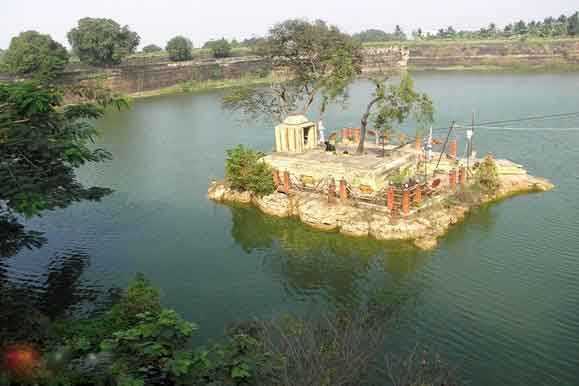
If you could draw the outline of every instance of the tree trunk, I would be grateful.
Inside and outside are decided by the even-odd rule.
[[[367,106],[366,112],[364,114],[361,119],[361,126],[360,141],[358,145],[357,151],[356,153],[361,156],[364,152],[364,148],[368,119],[370,115],[373,105],[381,99],[381,98],[377,97],[370,101],[370,102]]]

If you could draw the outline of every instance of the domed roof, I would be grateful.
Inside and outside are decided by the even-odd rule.
[[[302,115],[291,115],[287,117],[286,117],[284,121],[283,122],[284,125],[298,126],[310,123],[310,121],[306,116]]]

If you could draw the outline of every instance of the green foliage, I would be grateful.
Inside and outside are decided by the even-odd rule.
[[[106,313],[99,317],[86,319],[67,321],[59,321],[52,326],[52,335],[65,342],[68,347],[76,354],[85,354],[98,351],[100,345],[103,340],[113,335],[116,331],[129,329],[141,320],[140,314],[157,315],[162,311],[159,292],[142,274],[137,274],[121,297],[118,303],[113,305]]]
[[[170,40],[167,44],[165,49],[169,55],[169,58],[173,61],[184,61],[192,59],[192,50],[193,46],[192,42],[188,39],[182,36],[176,36]]]
[[[151,53],[158,52],[162,51],[162,48],[154,44],[150,44],[145,46],[144,46],[142,50],[143,53]]]
[[[63,46],[54,40],[48,35],[41,34],[35,31],[25,31],[16,37],[12,38],[10,45],[3,58],[5,69],[12,74],[33,77],[40,80],[51,80],[60,74],[68,62],[69,58],[69,54]]]
[[[131,325],[137,321],[137,315],[146,313],[153,314],[158,314],[161,310],[160,295],[158,289],[152,286],[150,282],[142,274],[138,274],[129,286],[118,304],[113,307],[111,311],[113,313],[115,320],[123,325]]]
[[[478,168],[476,172],[476,181],[478,185],[484,191],[491,194],[495,192],[500,187],[500,183],[498,175],[498,169],[496,163],[491,155],[487,155],[481,163]]]
[[[127,103],[126,99],[101,92],[91,95],[98,99],[92,102],[84,101],[74,105],[64,105],[60,90],[47,86],[42,86],[34,82],[20,82],[8,84],[0,84],[0,166],[0,181],[7,182],[0,185],[0,201],[4,202],[9,209],[28,217],[40,214],[44,210],[66,207],[73,202],[84,200],[98,200],[111,191],[109,189],[93,187],[87,189],[77,179],[73,170],[89,162],[100,162],[110,159],[110,154],[105,150],[89,146],[97,134],[96,130],[91,121],[102,116],[106,106],[126,107]],[[86,91],[79,87],[78,94],[87,96]]]
[[[363,43],[372,42],[400,41],[406,40],[406,36],[399,25],[396,25],[395,29],[393,33],[388,33],[382,30],[378,29],[369,29],[353,34],[352,38],[359,41]]]
[[[197,382],[194,384],[207,385],[253,385],[258,376],[265,377],[270,376],[279,362],[280,358],[276,358],[270,353],[265,350],[263,343],[258,337],[241,332],[235,332],[227,335],[223,341],[206,348],[200,348],[195,351],[193,358],[193,366],[191,370]]]
[[[451,26],[439,29],[435,34],[429,34],[424,35],[420,29],[420,36],[414,35],[420,39],[432,40],[441,39],[472,40],[507,39],[520,39],[525,40],[529,38],[551,38],[574,37],[579,35],[579,13],[576,12],[569,16],[562,15],[558,18],[550,17],[537,21],[533,20],[526,22],[522,20],[507,24],[503,28],[499,28],[495,23],[490,23],[487,27],[483,27],[477,30],[469,31],[461,30],[457,31]]]
[[[352,37],[357,40],[363,43],[368,42],[372,42],[389,41],[394,40],[392,35],[385,32],[385,31],[377,29],[369,29],[353,34]]]
[[[182,375],[188,372],[188,367],[193,364],[189,354],[182,352],[197,326],[184,320],[173,310],[164,309],[159,312],[148,312],[137,314],[135,323],[127,329],[115,331],[110,338],[103,341],[101,347],[104,351],[113,353],[115,364],[115,372],[122,374],[128,374],[138,379],[146,377],[150,369],[160,371],[163,378],[173,375]]]
[[[247,148],[242,145],[236,147],[227,151],[226,170],[226,179],[232,188],[241,191],[250,191],[261,196],[270,194],[274,192],[274,188],[271,168],[262,159],[265,154]]]
[[[158,291],[141,275],[137,275],[123,295],[119,302],[101,316],[78,320],[67,320],[54,323],[51,328],[52,339],[45,344],[46,359],[58,356],[59,360],[49,360],[44,371],[52,382],[56,377],[63,380],[64,384],[76,384],[80,382],[91,384],[103,384],[106,379],[115,379],[114,385],[173,384],[202,385],[210,384],[223,385],[236,385],[249,384],[259,372],[263,373],[270,368],[270,358],[257,338],[240,331],[233,331],[220,342],[207,347],[190,348],[190,339],[198,328],[195,324],[183,320],[175,311],[161,308]],[[37,383],[46,384],[41,376]],[[86,369],[87,360],[92,364]],[[69,365],[61,367],[62,362]]]
[[[123,58],[134,52],[140,42],[140,38],[137,33],[132,31],[126,26],[121,27],[118,23],[111,19],[97,18],[84,18],[79,20],[78,25],[69,32],[67,36],[74,52],[83,63],[99,66],[107,66],[120,64]]]
[[[226,39],[222,38],[223,39],[209,41],[204,44],[203,48],[210,49],[214,58],[225,58],[231,56],[232,49],[232,45]]]
[[[418,125],[418,130],[422,129],[433,122],[434,116],[434,109],[432,101],[427,94],[417,92],[414,87],[414,83],[409,74],[404,74],[397,85],[388,84],[384,81],[375,80],[375,90],[373,95],[361,120],[361,140],[357,149],[358,154],[362,154],[364,150],[364,144],[368,120],[372,119],[374,125],[374,129],[380,131],[385,135],[389,134],[396,126],[401,124],[409,118],[413,118]]]
[[[284,74],[268,88],[235,90],[224,99],[224,107],[233,111],[240,111],[252,118],[264,118],[275,121],[282,121],[288,114],[298,112],[306,114],[318,98],[322,113],[328,103],[338,101],[343,102],[347,95],[347,87],[360,72],[362,59],[360,44],[334,26],[330,26],[320,20],[313,22],[297,19],[292,19],[275,25],[270,31],[266,39],[257,45],[255,52],[266,59],[276,68],[283,69]]]

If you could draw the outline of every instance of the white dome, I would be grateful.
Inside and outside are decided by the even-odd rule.
[[[286,117],[282,124],[296,126],[302,125],[308,123],[310,123],[309,119],[306,116],[302,115],[291,115],[287,117]]]

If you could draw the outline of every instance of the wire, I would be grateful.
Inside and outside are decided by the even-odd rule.
[[[544,128],[530,127],[507,127],[485,126],[475,126],[484,130],[499,131],[541,131],[564,132],[568,132],[579,131],[579,128],[570,128],[572,127],[564,128],[548,128],[542,127]],[[467,128],[465,127],[459,127],[462,128]]]
[[[479,128],[493,130],[497,130],[501,128],[493,127],[491,129],[491,125],[496,125],[506,123],[526,122],[535,120],[560,119],[567,119],[572,118],[579,117],[579,112],[570,112],[568,113],[563,113],[547,115],[537,116],[533,116],[522,118],[512,119],[508,120],[494,121],[488,121],[484,122],[474,123],[474,128]],[[471,122],[467,123],[461,122],[456,122],[454,129],[469,129],[473,128],[473,124]],[[433,131],[444,131],[449,130],[448,126],[444,127],[432,128]],[[566,131],[574,131],[573,128],[567,128]],[[508,128],[513,130],[516,128]],[[563,129],[557,129],[559,131]]]
[[[540,120],[563,118],[579,117],[579,112],[572,112],[568,113],[564,113],[547,115],[539,116],[533,116],[522,118],[498,121],[490,121],[475,123],[474,127],[480,127],[486,125],[494,125],[506,123],[527,122],[527,121]],[[459,122],[461,127],[470,127],[473,125],[470,123],[465,123]]]

